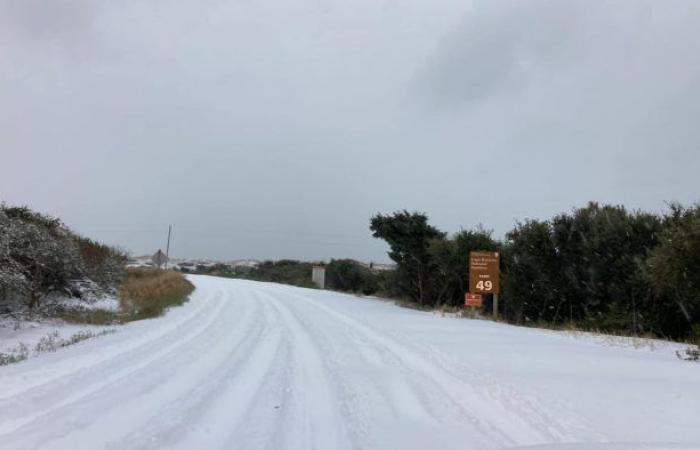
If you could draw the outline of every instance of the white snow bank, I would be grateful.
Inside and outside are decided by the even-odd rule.
[[[110,326],[97,326],[81,324],[68,324],[58,319],[48,319],[19,321],[3,318],[0,322],[0,354],[17,356],[25,350],[27,357],[34,357],[48,350],[52,351],[65,345],[73,340],[85,340],[81,337],[98,336],[116,330]],[[41,343],[43,344],[37,347]]]
[[[105,297],[89,302],[75,298],[65,298],[58,301],[60,305],[71,308],[94,310],[103,310],[113,312],[119,312],[120,306],[118,299],[111,297]]]

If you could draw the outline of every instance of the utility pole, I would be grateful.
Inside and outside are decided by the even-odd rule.
[[[166,256],[165,269],[167,270],[169,258],[169,249],[170,245],[171,233],[172,226],[170,224],[169,226],[168,237],[166,249]]]

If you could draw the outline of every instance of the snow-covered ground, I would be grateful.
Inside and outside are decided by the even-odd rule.
[[[674,356],[676,345],[626,346],[591,335],[575,335],[448,317],[396,307],[390,303],[327,292],[239,280],[191,276],[197,288],[190,302],[160,318],[135,322],[119,327],[119,331],[0,369],[0,448],[15,449],[130,449],[153,448],[204,449],[482,449],[516,447],[580,449],[700,448],[700,364],[681,361]]]
[[[46,351],[53,351],[53,347],[66,345],[74,340],[82,340],[91,336],[100,336],[113,331],[115,327],[80,324],[69,324],[60,319],[36,317],[16,319],[5,317],[0,319],[0,362],[3,358],[14,357],[34,357]],[[87,301],[75,298],[53,298],[49,300],[56,305],[78,311],[82,309],[87,310],[103,310],[111,312],[119,312],[119,304],[118,299],[108,296],[88,300]]]
[[[69,298],[61,299],[59,303],[64,306],[71,308],[84,308],[90,310],[99,309],[112,312],[118,312],[121,307],[117,298],[107,296],[88,302],[81,299],[73,298]]]
[[[97,336],[116,329],[112,326],[103,326],[79,324],[69,324],[57,319],[26,320],[19,323],[8,320],[0,322],[0,354],[11,354],[22,346],[26,347],[29,357],[38,356],[36,349],[38,344],[43,341],[52,340],[59,344],[66,341],[77,335],[93,335]]]

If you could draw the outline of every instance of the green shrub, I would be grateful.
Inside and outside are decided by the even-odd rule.
[[[379,277],[379,289],[383,294],[429,307],[444,305],[460,306],[467,284],[469,252],[474,250],[501,251],[501,315],[507,321],[523,324],[544,324],[551,327],[568,327],[634,335],[652,335],[680,340],[698,340],[700,324],[700,206],[689,208],[672,205],[670,215],[663,217],[638,211],[630,212],[622,206],[590,204],[547,220],[527,220],[508,232],[504,242],[498,242],[482,229],[461,232],[451,238],[428,223],[426,215],[403,211],[388,215],[378,215],[372,218],[370,228],[374,236],[385,240],[390,246],[389,256],[397,265],[396,270]]]
[[[279,283],[303,287],[312,288],[316,287],[311,280],[311,275],[314,264],[307,262],[303,262],[292,260],[282,260],[278,261],[265,261],[254,267],[245,266],[237,267],[225,264],[217,264],[209,266],[199,265],[192,270],[187,270],[187,273],[192,273],[224,277],[245,279],[258,281]]]
[[[328,288],[336,290],[357,293],[361,293],[365,295],[371,295],[377,292],[379,288],[379,277],[372,270],[358,262],[350,259],[332,260],[326,267],[326,283]]]

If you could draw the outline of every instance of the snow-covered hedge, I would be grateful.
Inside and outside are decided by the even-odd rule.
[[[25,207],[10,207],[0,204],[0,312],[9,312],[25,306],[36,307],[43,297],[50,292],[64,292],[68,295],[80,296],[80,290],[75,287],[85,285],[75,281],[89,279],[95,282],[101,289],[114,290],[123,273],[126,258],[122,252],[78,236],[65,227],[59,219],[37,213]]]

